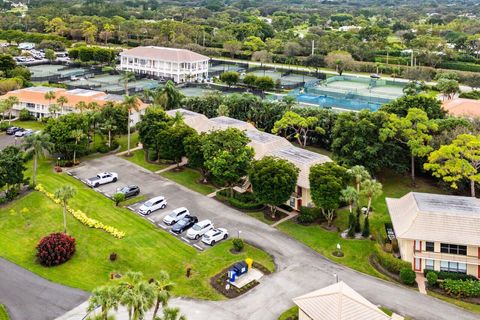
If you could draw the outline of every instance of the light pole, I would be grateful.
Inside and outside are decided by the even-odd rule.
[[[57,166],[59,166],[60,157],[58,157],[57,160]]]
[[[237,238],[240,238],[240,234],[243,232],[240,230],[238,230],[237,233]]]
[[[335,282],[338,283],[338,274],[337,273],[333,273],[335,274],[333,275],[335,279]]]

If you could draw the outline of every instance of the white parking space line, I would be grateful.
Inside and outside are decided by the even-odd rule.
[[[189,243],[191,243],[189,242],[191,241],[186,238],[182,236],[181,239],[186,242]]]
[[[158,226],[163,229],[166,230],[167,228],[167,226],[162,225],[164,224],[159,223]]]
[[[156,224],[156,221],[155,220],[151,218],[147,218],[147,220],[151,221],[152,223]]]
[[[205,249],[196,244],[195,244],[192,246],[201,251],[202,251]]]
[[[177,234],[170,230],[169,232],[173,235],[177,237],[178,237],[178,234]]]

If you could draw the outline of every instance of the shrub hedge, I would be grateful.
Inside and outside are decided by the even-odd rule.
[[[53,233],[41,239],[36,248],[37,252],[36,256],[41,264],[48,267],[53,266],[59,265],[67,261],[71,258],[75,251],[76,243],[74,238],[66,234],[62,233]]]
[[[471,280],[478,281],[478,279],[474,276],[462,273],[444,271],[426,270],[424,270],[424,273],[425,277],[428,273],[432,272],[437,274],[438,279],[443,280],[449,279],[456,280]]]
[[[297,218],[297,221],[300,223],[307,224],[312,223],[318,220],[323,217],[319,208],[309,207],[302,206],[300,209],[300,213]]]
[[[480,297],[480,281],[466,280],[459,280],[447,279],[443,282],[442,286],[446,293],[453,296],[460,297]]]
[[[411,269],[410,265],[407,267],[405,267],[401,269],[399,274],[402,282],[407,285],[413,285],[415,282],[416,275],[414,271]]]
[[[428,273],[427,271],[426,277],[428,284],[428,285],[432,287],[436,285],[438,280],[438,277],[436,273],[431,271],[429,271]]]
[[[216,196],[219,200],[228,202],[232,206],[239,209],[246,210],[257,210],[261,209],[265,206],[256,200],[253,194],[249,192],[241,193],[233,192],[233,198],[230,194],[230,190],[226,189],[217,191]]]
[[[402,269],[407,268],[411,269],[410,263],[397,258],[390,254],[383,251],[379,244],[374,246],[373,254],[376,259],[380,265],[390,272],[399,275]]]

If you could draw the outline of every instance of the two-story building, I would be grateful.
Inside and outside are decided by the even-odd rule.
[[[208,78],[208,67],[209,57],[185,49],[171,48],[152,46],[143,46],[125,50],[120,53],[120,70],[133,72],[139,74],[144,74],[159,79],[172,79],[175,83],[189,82]]]
[[[243,131],[250,140],[249,146],[253,148],[255,152],[255,159],[260,159],[266,156],[271,156],[287,160],[293,164],[299,169],[299,173],[296,190],[291,196],[287,203],[292,208],[298,210],[303,206],[313,206],[310,189],[309,177],[310,167],[314,165],[332,161],[329,157],[304,149],[293,146],[288,140],[282,137],[257,130],[253,124],[243,121],[228,117],[222,116],[208,119],[205,115],[184,109],[176,109],[167,111],[170,116],[174,116],[178,112],[182,115],[185,123],[199,133],[217,130],[224,130],[228,128],[236,128]]]
[[[480,198],[412,192],[398,199],[387,198],[386,200],[402,259],[411,263],[414,271],[420,272],[426,269],[464,273],[480,278]]]

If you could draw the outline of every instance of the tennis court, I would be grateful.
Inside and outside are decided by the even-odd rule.
[[[318,78],[312,76],[300,74],[290,73],[283,73],[279,71],[271,70],[254,70],[256,71],[248,72],[248,74],[252,74],[256,76],[266,76],[270,77],[275,81],[280,80],[282,85],[291,85],[300,84],[306,82],[317,80]]]
[[[216,90],[208,89],[206,89],[198,87],[188,87],[184,88],[181,88],[180,91],[187,97],[197,97],[204,96],[210,93],[212,93]]]
[[[222,72],[231,71],[242,72],[246,69],[242,67],[237,65],[227,64],[217,64],[219,65],[214,65],[209,66],[209,72]]]
[[[28,67],[31,73],[33,78],[45,77],[58,76],[64,78],[74,76],[78,76],[85,75],[88,71],[82,68],[67,68],[63,65],[55,65],[48,64],[44,65],[40,65]]]
[[[65,82],[68,86],[75,87],[79,87],[92,89],[102,91],[113,93],[122,93],[124,90],[124,84],[122,80],[120,75],[111,75],[108,74],[104,75],[99,75],[94,77],[88,78],[84,78],[74,81],[69,81]],[[140,80],[130,81],[127,86],[137,92],[142,91],[146,89],[153,89],[159,86],[158,82],[154,80],[146,79],[138,79]]]

